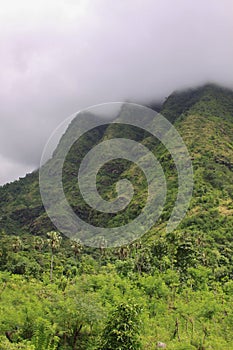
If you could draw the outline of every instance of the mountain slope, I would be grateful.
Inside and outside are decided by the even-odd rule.
[[[185,142],[193,159],[193,164],[195,172],[195,188],[191,208],[183,224],[195,214],[197,218],[202,210],[203,195],[206,199],[206,206],[213,207],[211,197],[218,198],[218,203],[213,204],[217,214],[216,223],[222,215],[227,216],[227,226],[230,218],[233,188],[232,179],[233,153],[232,149],[233,123],[233,92],[214,85],[207,85],[201,88],[174,93],[167,99],[162,107],[161,112],[164,116],[174,122]],[[110,226],[123,220],[125,216],[121,213],[117,215],[97,215],[85,204],[80,196],[73,196],[74,191],[78,191],[76,178],[79,162],[87,152],[94,145],[104,140],[121,135],[141,142],[154,152],[160,160],[165,172],[170,190],[168,194],[168,199],[160,223],[163,227],[168,216],[175,199],[176,193],[175,187],[177,179],[171,158],[162,145],[155,140],[150,135],[135,128],[124,127],[119,130],[111,126],[101,127],[83,136],[80,141],[73,146],[67,157],[63,173],[65,191],[74,209],[85,219],[94,220],[97,224],[110,219]],[[9,234],[17,234],[21,232],[29,232],[35,234],[45,233],[53,227],[44,211],[40,196],[38,182],[38,171],[19,180],[0,188],[1,227]],[[137,207],[139,202],[143,204],[145,200],[143,192],[145,183],[142,173],[127,161],[119,161],[107,164],[101,171],[99,178],[99,189],[108,198],[115,195],[114,184],[117,179],[127,177],[131,182],[134,171],[138,171],[133,182],[137,189],[137,196],[126,214],[130,218],[138,214]],[[72,130],[72,124],[68,130]],[[58,147],[55,153],[60,151]]]
[[[115,181],[126,178],[134,184],[135,194],[126,211],[111,215],[99,213],[89,207],[80,196],[77,184],[78,163],[90,149],[99,142],[117,136],[124,136],[139,141],[154,153],[162,166],[167,180],[168,192],[162,215],[155,226],[145,235],[133,243],[112,249],[104,249],[101,241],[98,249],[82,247],[80,243],[60,238],[56,232],[46,233],[54,228],[45,212],[40,197],[37,171],[0,188],[0,208],[1,212],[0,231],[0,349],[34,349],[49,348],[65,350],[78,349],[98,349],[105,338],[106,315],[116,315],[114,310],[138,310],[139,324],[144,326],[140,330],[140,349],[154,350],[159,342],[166,343],[169,350],[233,350],[233,281],[233,183],[232,179],[233,149],[233,92],[213,85],[208,85],[197,89],[174,93],[165,102],[161,109],[162,114],[172,120],[182,136],[191,154],[194,171],[194,186],[193,195],[187,215],[173,233],[166,233],[166,225],[177,196],[177,174],[175,164],[166,148],[148,133],[135,128],[106,125],[86,134],[74,144],[67,156],[63,171],[63,179],[66,196],[75,211],[88,222],[111,227],[130,221],[139,213],[145,202],[147,185],[143,173],[135,164],[119,159],[105,164],[99,171],[97,184],[99,192],[106,199],[115,198]],[[123,311],[121,318],[117,317],[107,334],[114,334],[116,326],[121,333],[127,323]],[[67,141],[63,137],[49,164],[52,172],[54,163],[60,157],[61,143]],[[71,138],[75,127],[75,119],[67,130]],[[135,336],[131,327],[130,336]]]

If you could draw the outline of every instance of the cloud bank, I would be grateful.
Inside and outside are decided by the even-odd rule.
[[[118,0],[56,0],[34,2],[27,0],[9,0],[1,5],[0,20],[1,25],[0,36],[0,85],[0,184],[13,180],[38,166],[44,144],[55,127],[68,116],[76,111],[91,105],[105,102],[130,100],[141,103],[162,99],[176,89],[199,85],[211,81],[233,88],[233,0]]]

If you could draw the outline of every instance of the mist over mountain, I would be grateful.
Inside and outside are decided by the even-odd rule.
[[[232,0],[198,0],[194,1],[178,0],[151,0],[141,1],[130,0],[117,2],[113,0],[103,0],[55,1],[55,0],[35,2],[10,0],[2,5],[0,16],[1,63],[0,116],[1,120],[0,141],[0,184],[11,181],[38,167],[44,146],[52,132],[65,118],[81,109],[97,104],[114,101],[129,101],[146,104],[154,100],[163,100],[175,90],[212,82],[232,88],[233,56],[233,37]]]
[[[160,113],[176,126],[187,146],[192,158],[195,172],[201,176],[199,180],[211,188],[210,191],[219,191],[218,198],[226,196],[230,199],[233,191],[231,178],[232,162],[232,150],[231,152],[233,113],[233,91],[213,84],[209,84],[198,88],[191,88],[187,90],[175,92],[169,96],[160,108]],[[109,127],[106,120],[106,126],[98,127],[93,135],[89,132],[83,135],[80,140],[73,145],[67,156],[63,171],[64,188],[72,206],[75,212],[80,213],[85,220],[94,220],[96,224],[110,220],[110,226],[119,219],[124,221],[124,213],[109,218],[104,214],[98,214],[87,206],[81,198],[77,180],[79,165],[82,159],[91,148],[102,141],[116,137],[124,137],[138,141],[150,147],[168,172],[167,177],[172,179],[170,198],[168,192],[167,214],[163,214],[166,218],[174,201],[176,177],[174,178],[168,169],[173,167],[171,161],[167,161],[166,151],[162,145],[158,146],[152,136],[132,127],[116,129],[110,123]],[[39,193],[38,170],[20,180],[0,187],[2,219],[2,228],[16,234],[18,230],[35,234],[45,233],[53,226],[45,214]],[[114,184],[118,178],[126,176],[131,182],[131,175],[134,168],[130,164],[119,161],[113,162],[106,167],[106,172],[102,169],[99,178],[99,186],[102,193],[109,200],[114,194]],[[137,201],[143,200],[142,190],[144,181],[142,175],[138,176],[135,185],[139,186],[136,198],[136,203],[132,202],[126,213],[126,217],[130,218],[133,213]],[[60,144],[75,137],[75,118],[69,126],[66,132],[71,134],[67,139],[66,134],[60,139]],[[59,144],[53,156],[59,156]],[[194,195],[199,189],[195,187]],[[227,193],[220,192],[224,188]],[[218,184],[216,189],[214,184]]]
[[[107,162],[98,170],[96,187],[101,197],[109,202],[116,198],[116,183],[126,178],[134,187],[133,198],[125,208],[115,213],[100,212],[87,204],[81,194],[77,179],[81,161],[93,147],[113,138],[127,138],[143,145],[156,156],[163,170],[167,186],[167,195],[160,217],[147,233],[135,240],[134,232],[123,232],[133,239],[126,244],[122,239],[120,247],[108,246],[107,239],[98,237],[94,246],[82,246],[80,239],[69,239],[60,232],[48,216],[42,202],[39,187],[39,170],[35,171],[18,180],[0,187],[0,282],[1,288],[0,309],[0,348],[4,349],[47,350],[70,350],[145,349],[166,348],[176,350],[229,350],[233,348],[233,310],[232,306],[233,288],[233,180],[233,91],[214,84],[209,84],[196,88],[173,92],[160,106],[152,102],[149,106],[158,110],[173,124],[183,138],[191,157],[194,174],[194,187],[188,211],[174,231],[168,233],[166,228],[179,192],[177,167],[172,155],[164,145],[149,132],[126,124],[108,124],[105,114],[105,124],[94,128],[85,133],[72,146],[66,156],[62,172],[62,181],[66,199],[75,214],[89,224],[110,229],[132,222],[142,212],[148,198],[147,183],[144,172],[133,162],[119,158]],[[50,186],[57,176],[56,163],[62,159],[64,145],[75,137],[79,125],[78,118],[73,118],[52,156],[44,166],[48,171]],[[64,223],[68,229],[70,224],[62,209],[58,214],[64,217]],[[127,105],[123,104],[118,113],[129,112]],[[52,198],[55,206],[59,199],[55,190]],[[95,116],[88,111],[87,118],[94,120]],[[151,172],[151,180],[156,174]]]

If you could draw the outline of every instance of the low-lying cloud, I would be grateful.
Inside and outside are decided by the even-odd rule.
[[[78,110],[91,105],[105,102],[130,100],[142,103],[162,99],[176,89],[199,85],[209,80],[233,88],[233,0],[127,0],[123,1],[107,0],[56,0],[34,2],[27,0],[22,1],[10,0],[2,4],[0,16],[1,25],[0,38],[1,42],[0,51],[1,62],[0,117],[1,122],[0,137],[0,184],[13,180],[38,166],[43,147],[50,134],[57,125],[68,116]]]

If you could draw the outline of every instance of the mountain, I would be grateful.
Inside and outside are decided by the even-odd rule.
[[[115,213],[103,213],[90,207],[81,197],[77,179],[80,162],[92,147],[115,137],[123,137],[141,143],[156,156],[163,170],[167,185],[167,195],[160,218],[145,235],[131,243],[106,249],[103,241],[97,242],[97,248],[86,247],[59,234],[46,213],[41,199],[39,187],[39,170],[27,175],[19,180],[0,187],[0,349],[51,350],[68,350],[145,349],[166,348],[176,350],[233,350],[233,241],[232,237],[233,223],[233,91],[213,84],[208,84],[203,87],[173,92],[159,108],[159,112],[171,122],[180,133],[190,153],[194,174],[194,186],[191,201],[186,215],[173,232],[168,232],[166,228],[177,198],[179,181],[176,164],[167,148],[149,132],[129,125],[105,124],[87,132],[71,147],[65,159],[62,175],[65,196],[74,212],[85,221],[97,226],[112,228],[129,223],[139,215],[147,200],[147,182],[142,169],[131,161],[119,159],[105,163],[97,173],[97,188],[103,199],[111,200],[116,198],[115,182],[127,178],[134,186],[133,198],[125,209]],[[71,123],[59,143],[52,157],[44,166],[49,175],[48,186],[57,176],[57,163],[61,162],[63,150],[74,137],[79,125],[76,117]],[[128,113],[127,106],[123,104],[119,113]],[[58,192],[54,191],[52,199],[56,205]],[[86,116],[90,120],[95,119],[89,111]],[[149,174],[153,180],[154,173]]]
[[[161,108],[160,113],[173,123],[181,135],[187,146],[193,161],[195,183],[192,202],[187,215],[181,224],[180,228],[207,229],[221,228],[227,231],[231,230],[231,203],[233,192],[232,176],[233,158],[232,146],[233,102],[233,91],[212,84],[208,84],[200,88],[177,92],[168,97]],[[119,160],[108,163],[100,170],[98,187],[102,195],[109,199],[115,195],[114,184],[119,178],[126,178],[133,182],[137,189],[135,197],[126,212],[112,215],[96,213],[81,198],[77,184],[78,165],[86,153],[95,145],[102,141],[123,135],[127,138],[140,142],[154,152],[163,165],[168,182],[168,198],[160,222],[151,231],[149,235],[163,227],[168,217],[175,199],[176,193],[177,177],[174,173],[174,164],[162,144],[153,139],[150,134],[133,127],[126,126],[118,128],[112,125],[99,127],[83,136],[78,143],[74,144],[66,159],[63,174],[65,193],[74,210],[84,219],[99,224],[109,222],[110,226],[126,220],[125,217],[131,218],[138,215],[138,211],[145,201],[143,172],[136,168],[137,176],[132,177],[136,167],[128,161]],[[38,170],[19,180],[1,187],[0,192],[1,227],[9,234],[30,233],[34,235],[44,234],[54,227],[45,213],[40,196],[38,181]],[[74,119],[67,131],[71,138],[75,123]],[[59,145],[54,153],[54,158],[59,152]],[[207,227],[210,220],[213,227]],[[224,227],[220,223],[224,217]],[[59,144],[65,140],[64,135]],[[212,214],[214,222],[210,219]]]

